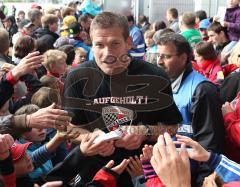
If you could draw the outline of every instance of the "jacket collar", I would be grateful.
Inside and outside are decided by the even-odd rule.
[[[178,92],[180,88],[182,83],[189,74],[193,71],[191,62],[188,62],[187,66],[186,64],[186,67],[183,72],[179,75],[177,79],[171,81],[173,82],[171,84],[172,90],[174,94]]]

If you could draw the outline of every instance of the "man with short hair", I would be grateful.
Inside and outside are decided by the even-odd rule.
[[[195,12],[195,28],[198,29],[199,27],[200,22],[205,19],[207,19],[207,15],[206,11],[202,10],[199,10]]]
[[[178,33],[180,32],[178,20],[178,10],[175,8],[171,8],[167,10],[166,14],[166,18],[169,23],[169,28],[173,30],[174,32]]]
[[[25,20],[22,20],[19,24],[18,32],[17,33],[13,35],[12,41],[13,45],[12,52],[12,59],[15,63],[16,59],[16,58],[14,54],[15,48],[14,48],[17,41],[21,36],[25,36],[26,35],[30,36],[34,38],[33,33],[33,28],[34,26],[32,22],[31,24],[31,21],[27,19],[23,19]]]
[[[67,110],[74,114],[71,122],[80,126],[90,133],[94,130],[97,130],[92,134],[103,132],[117,132],[113,130],[122,130],[126,133],[118,138],[118,140],[103,140],[99,146],[104,148],[98,149],[98,155],[90,157],[86,160],[86,165],[82,165],[78,168],[71,168],[71,173],[65,172],[69,169],[64,162],[50,175],[61,178],[66,183],[80,171],[81,181],[86,182],[91,180],[96,171],[103,166],[109,159],[113,159],[117,164],[124,158],[129,158],[129,156],[138,155],[142,152],[141,147],[147,142],[151,144],[155,143],[159,135],[168,130],[173,136],[177,128],[176,124],[182,120],[179,112],[172,98],[170,82],[165,72],[160,68],[156,68],[156,66],[130,57],[128,53],[132,46],[131,44],[132,40],[129,34],[128,22],[125,16],[120,15],[109,12],[103,12],[94,18],[90,28],[90,35],[93,42],[93,51],[95,60],[81,64],[73,71],[69,73],[65,83],[64,105]],[[125,172],[120,177],[117,186],[122,187],[133,187],[130,176]],[[80,161],[75,157],[73,161],[77,167]]]
[[[149,29],[151,24],[149,22],[148,18],[144,15],[140,15],[139,18],[139,22],[138,26],[139,26],[141,31],[142,31],[143,34],[145,34],[145,32]]]
[[[227,33],[227,29],[221,26],[221,24],[217,22],[214,22],[209,26],[208,31],[209,42],[210,42],[214,45],[216,53],[221,57],[221,63],[223,63],[227,61],[227,59],[233,48],[224,48],[231,42],[229,39]]]
[[[41,19],[42,24],[42,28],[37,28],[39,29],[35,30],[35,35],[36,35],[38,39],[40,39],[44,38],[46,42],[46,43],[50,48],[54,48],[53,45],[55,42],[59,37],[59,36],[56,32],[58,29],[58,17],[56,15],[50,14],[45,14]]]
[[[198,30],[197,31],[194,27],[195,23],[195,17],[194,13],[189,12],[185,12],[184,14],[180,16],[179,21],[179,26],[181,31],[181,35],[188,41],[192,48],[194,48],[195,45],[201,41],[202,41],[201,35]]]
[[[38,9],[31,9],[28,13],[28,18],[34,25],[34,31],[37,29],[42,27],[41,18],[43,16],[42,12]]]
[[[199,27],[200,28],[198,28],[203,40],[206,41],[208,41],[209,37],[208,36],[208,31],[207,30],[211,23],[210,23],[209,19],[205,19],[201,21],[200,20]]]
[[[191,137],[202,145],[205,149],[220,153],[223,151],[224,135],[223,120],[221,110],[221,103],[219,97],[218,88],[204,77],[192,69],[191,61],[192,53],[190,45],[182,35],[178,34],[169,34],[161,37],[156,37],[156,42],[158,46],[158,65],[166,71],[171,80],[171,84],[173,91],[173,97],[183,117],[183,121],[181,122],[177,133],[183,135]],[[205,165],[195,163],[191,163],[192,181],[192,186],[201,186],[205,176],[208,176],[212,171]]]

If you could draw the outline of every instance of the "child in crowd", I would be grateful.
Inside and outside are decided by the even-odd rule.
[[[61,134],[60,132],[57,132],[55,136],[48,142],[46,144],[42,143],[45,141],[47,133],[46,129],[40,129],[32,128],[31,131],[23,133],[22,137],[18,139],[18,142],[22,144],[32,142],[32,144],[28,146],[27,150],[27,154],[30,156],[34,166],[34,170],[29,174],[30,178],[35,182],[39,183],[43,182],[41,178],[53,168],[52,162],[50,161],[51,157],[53,157],[55,152],[57,148],[65,139],[66,138],[70,138],[71,136],[66,135],[66,136]],[[31,114],[35,112],[40,108],[35,105],[25,105],[16,112],[17,115],[26,114]]]
[[[67,44],[68,45],[63,45],[58,48],[58,50],[63,51],[67,56],[66,62],[67,66],[66,70],[63,76],[62,75],[62,80],[64,83],[65,77],[66,79],[68,73],[70,72],[72,68],[72,64],[74,63],[75,53],[75,47],[74,49],[73,45]]]
[[[194,64],[193,66],[195,70],[202,74],[208,79],[214,83],[218,83],[222,81],[224,78],[223,72],[221,67],[220,65],[220,61],[216,53],[212,44],[208,42],[201,42],[195,45],[194,53],[195,59],[197,64]]]
[[[153,38],[153,34],[154,36],[155,31],[151,30],[149,30],[145,32],[144,37],[145,43],[147,48],[146,50],[145,57],[145,61],[149,62],[156,65],[157,63],[157,46],[154,41]]]
[[[23,58],[29,54],[30,53],[36,50],[36,40],[31,37],[31,36],[26,35],[24,36],[20,36],[17,40],[14,46],[14,58],[11,59],[13,59],[15,64],[18,64],[22,58]]]
[[[50,76],[47,76],[45,75],[41,77],[40,81],[44,87],[48,87],[54,89],[56,89],[60,91],[60,87],[59,85],[58,78]]]
[[[0,135],[0,145],[1,149],[0,158],[0,165],[2,177],[0,178],[7,187],[32,187],[36,185],[30,179],[28,175],[33,169],[33,164],[27,153],[27,149],[31,143],[19,144],[15,143],[12,137],[8,134]],[[108,186],[115,187],[118,176],[124,171],[128,164],[130,160],[124,159],[118,166],[113,167],[115,161],[112,160],[106,164],[104,168],[98,171],[93,179],[94,180],[85,186],[89,187]],[[75,148],[79,153],[80,151],[79,157],[80,156],[79,160],[83,159],[90,154],[93,154],[94,147],[99,146],[91,144],[96,136],[89,139],[85,139],[81,143],[81,145]],[[46,183],[46,186],[50,186],[50,183]]]
[[[86,61],[87,57],[87,53],[85,49],[81,47],[79,47],[75,49],[75,57],[74,62],[72,66],[75,67],[80,64],[84,63]]]
[[[39,89],[32,97],[31,103],[36,105],[41,108],[47,107],[51,105],[53,103],[58,104],[56,105],[61,106],[61,102],[60,93],[59,89],[54,89],[47,87],[43,87]],[[56,155],[55,156],[51,158],[53,165],[57,164],[57,163],[62,161],[66,156],[69,152],[67,148],[68,147],[66,143],[67,142],[62,142],[61,145],[59,145],[56,151]],[[47,129],[47,140],[50,140],[56,135],[57,131],[53,128],[49,129]],[[46,78],[56,78],[54,77],[47,77],[46,75]]]
[[[45,53],[44,54],[44,60],[42,64],[43,64],[47,71],[47,76],[50,76],[55,77],[59,79],[60,90],[61,94],[63,93],[63,89],[64,85],[62,81],[61,80],[61,76],[65,73],[67,65],[66,62],[67,56],[64,52],[57,50],[49,50]]]
[[[42,87],[32,96],[31,103],[36,105],[41,108],[44,108],[49,106],[53,103],[58,104],[56,105],[61,106],[61,101],[60,94],[59,90],[50,88],[48,87]]]

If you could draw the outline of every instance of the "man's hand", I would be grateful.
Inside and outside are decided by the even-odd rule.
[[[144,140],[146,139],[145,135],[131,134],[125,134],[122,138],[116,141],[115,142],[115,146],[117,147],[124,148],[130,150],[134,150],[139,148]]]
[[[22,76],[26,74],[34,72],[34,70],[40,67],[41,67],[42,64],[41,64],[43,60],[43,56],[37,51],[36,52],[30,53],[20,61],[20,62],[17,66],[13,68],[11,72],[14,79],[15,80],[17,80]]]
[[[206,150],[197,142],[188,137],[180,135],[177,134],[176,137],[177,137],[177,141],[174,143],[186,144],[184,145],[188,146],[192,148],[192,150],[188,152],[189,157],[194,160],[201,162],[207,162],[209,160],[210,156],[210,152],[209,152]]]
[[[0,134],[0,160],[2,160],[6,159],[9,155],[10,154],[9,151],[11,147],[14,143],[14,140],[11,135],[7,134]]]
[[[223,116],[228,113],[233,112],[234,112],[234,110],[229,102],[225,102],[225,104],[223,104],[222,108],[222,112]]]
[[[80,145],[80,149],[82,153],[86,156],[91,156],[99,154],[99,155],[104,156],[109,156],[113,153],[115,149],[113,145],[113,141],[108,142],[104,141],[101,141],[97,143],[93,143],[97,136],[99,136],[99,134],[93,133],[89,133],[89,134],[84,136]]]
[[[179,154],[169,134],[164,132],[164,136],[160,134],[157,144],[154,145],[153,151],[153,155],[151,159],[151,164],[159,177],[164,184],[166,186],[183,187],[190,187],[191,181],[190,166],[188,154],[184,145],[183,143],[181,147]]]
[[[30,115],[27,115],[26,121],[27,125],[27,127],[36,128],[41,128],[39,129],[46,128],[55,128],[60,131],[65,131],[71,119],[71,118],[68,113],[68,112],[57,108],[55,104],[52,104],[51,106],[44,108],[40,109],[36,112]]]

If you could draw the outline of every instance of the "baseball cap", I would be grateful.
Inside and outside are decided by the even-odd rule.
[[[77,22],[76,18],[73,16],[66,16],[63,20],[63,27],[62,25],[61,30],[63,30],[68,29],[70,24],[74,22]]]
[[[210,23],[209,19],[203,19],[199,24],[199,29],[208,29],[208,27],[209,27],[211,23]]]
[[[13,144],[11,148],[11,153],[13,161],[16,162],[21,159],[24,155],[27,149],[32,142],[28,142],[23,144],[15,143]]]
[[[34,25],[30,20],[26,19],[23,20],[19,23],[19,27],[22,28],[29,28],[30,26],[34,26]]]
[[[35,3],[31,5],[31,9],[42,9],[42,8],[39,4]]]
[[[70,38],[74,37],[80,33],[82,31],[80,23],[76,22],[72,23],[69,25],[69,36]]]

